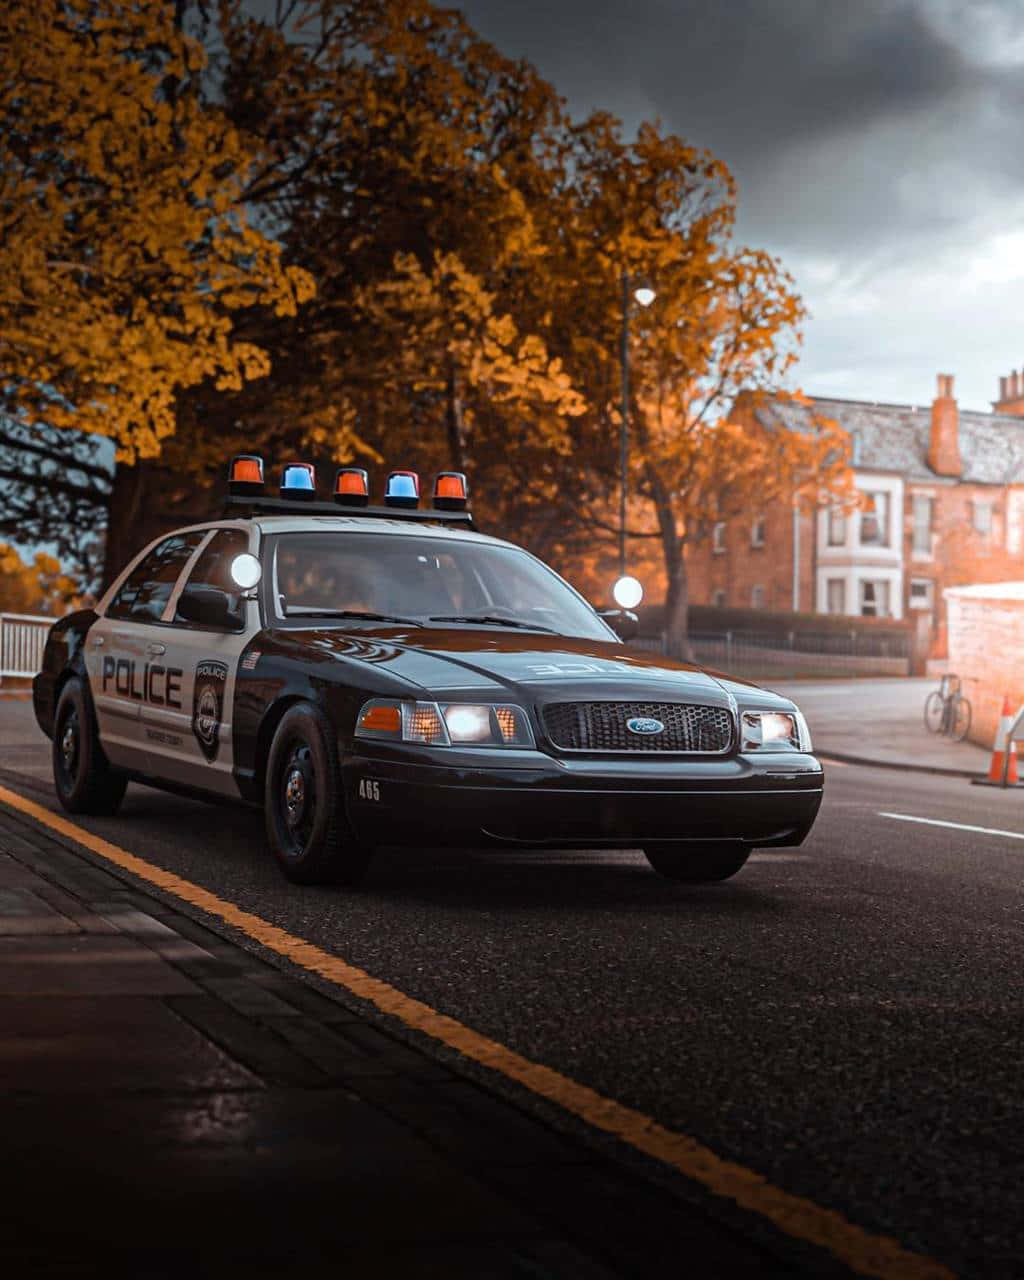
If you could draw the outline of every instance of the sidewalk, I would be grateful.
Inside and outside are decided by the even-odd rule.
[[[970,742],[956,743],[926,730],[922,714],[927,694],[937,687],[936,679],[885,679],[870,680],[800,681],[766,684],[798,703],[810,726],[816,752],[823,756],[891,767],[910,768],[965,777],[986,775],[992,753]]]
[[[673,1272],[713,1256],[717,1275],[779,1276],[794,1272],[677,1196],[526,1113],[315,990],[128,884],[0,804],[0,1092],[3,1096],[4,1231],[0,1233],[0,1271],[10,1277],[197,1278],[346,1275],[596,1280]]]

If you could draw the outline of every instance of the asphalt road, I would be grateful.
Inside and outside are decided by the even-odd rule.
[[[1024,849],[1024,793],[979,789],[959,780],[848,765],[828,767],[825,803],[813,835],[800,850],[756,854],[735,881],[703,888],[672,885],[651,872],[641,854],[384,851],[360,892],[286,885],[262,847],[261,816],[245,809],[202,805],[133,785],[120,816],[81,825],[326,949],[511,1048],[658,1120],[790,1190],[970,1277],[1024,1276],[1024,1007],[1021,976]],[[55,809],[48,781],[47,745],[36,732],[27,703],[0,702],[0,780]],[[995,834],[902,820],[887,814],[995,829]]]

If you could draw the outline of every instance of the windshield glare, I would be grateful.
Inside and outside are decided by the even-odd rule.
[[[496,621],[478,625],[500,625],[501,618],[570,636],[608,641],[616,638],[588,605],[551,570],[522,550],[484,543],[426,536],[315,532],[277,535],[273,543],[269,581],[272,608],[279,620],[304,620],[342,611],[373,613],[415,619],[438,628],[473,624],[435,620],[438,616],[487,617]]]

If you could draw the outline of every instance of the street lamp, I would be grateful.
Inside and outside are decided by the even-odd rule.
[[[645,283],[636,283],[631,296],[629,271],[624,268],[621,275],[622,292],[621,378],[622,396],[620,435],[620,521],[619,544],[619,579],[626,577],[626,518],[628,475],[629,389],[629,321],[632,296],[640,306],[646,307],[652,304],[657,296],[655,290]]]

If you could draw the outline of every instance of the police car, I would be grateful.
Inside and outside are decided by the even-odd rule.
[[[269,847],[289,880],[359,883],[377,846],[642,848],[654,870],[679,882],[721,881],[740,870],[752,849],[799,846],[815,821],[824,777],[803,718],[794,703],[749,684],[624,646],[609,622],[559,576],[523,549],[477,532],[467,507],[465,478],[456,472],[438,475],[431,509],[420,508],[418,476],[405,470],[389,474],[383,506],[370,506],[367,473],[351,466],[337,471],[332,501],[317,501],[312,465],[286,465],[277,496],[267,494],[262,460],[244,455],[231,463],[225,517],[163,536],[138,554],[93,609],[72,614],[52,627],[33,691],[37,721],[51,739],[56,794],[70,812],[113,814],[131,780],[183,793],[262,805]]]

